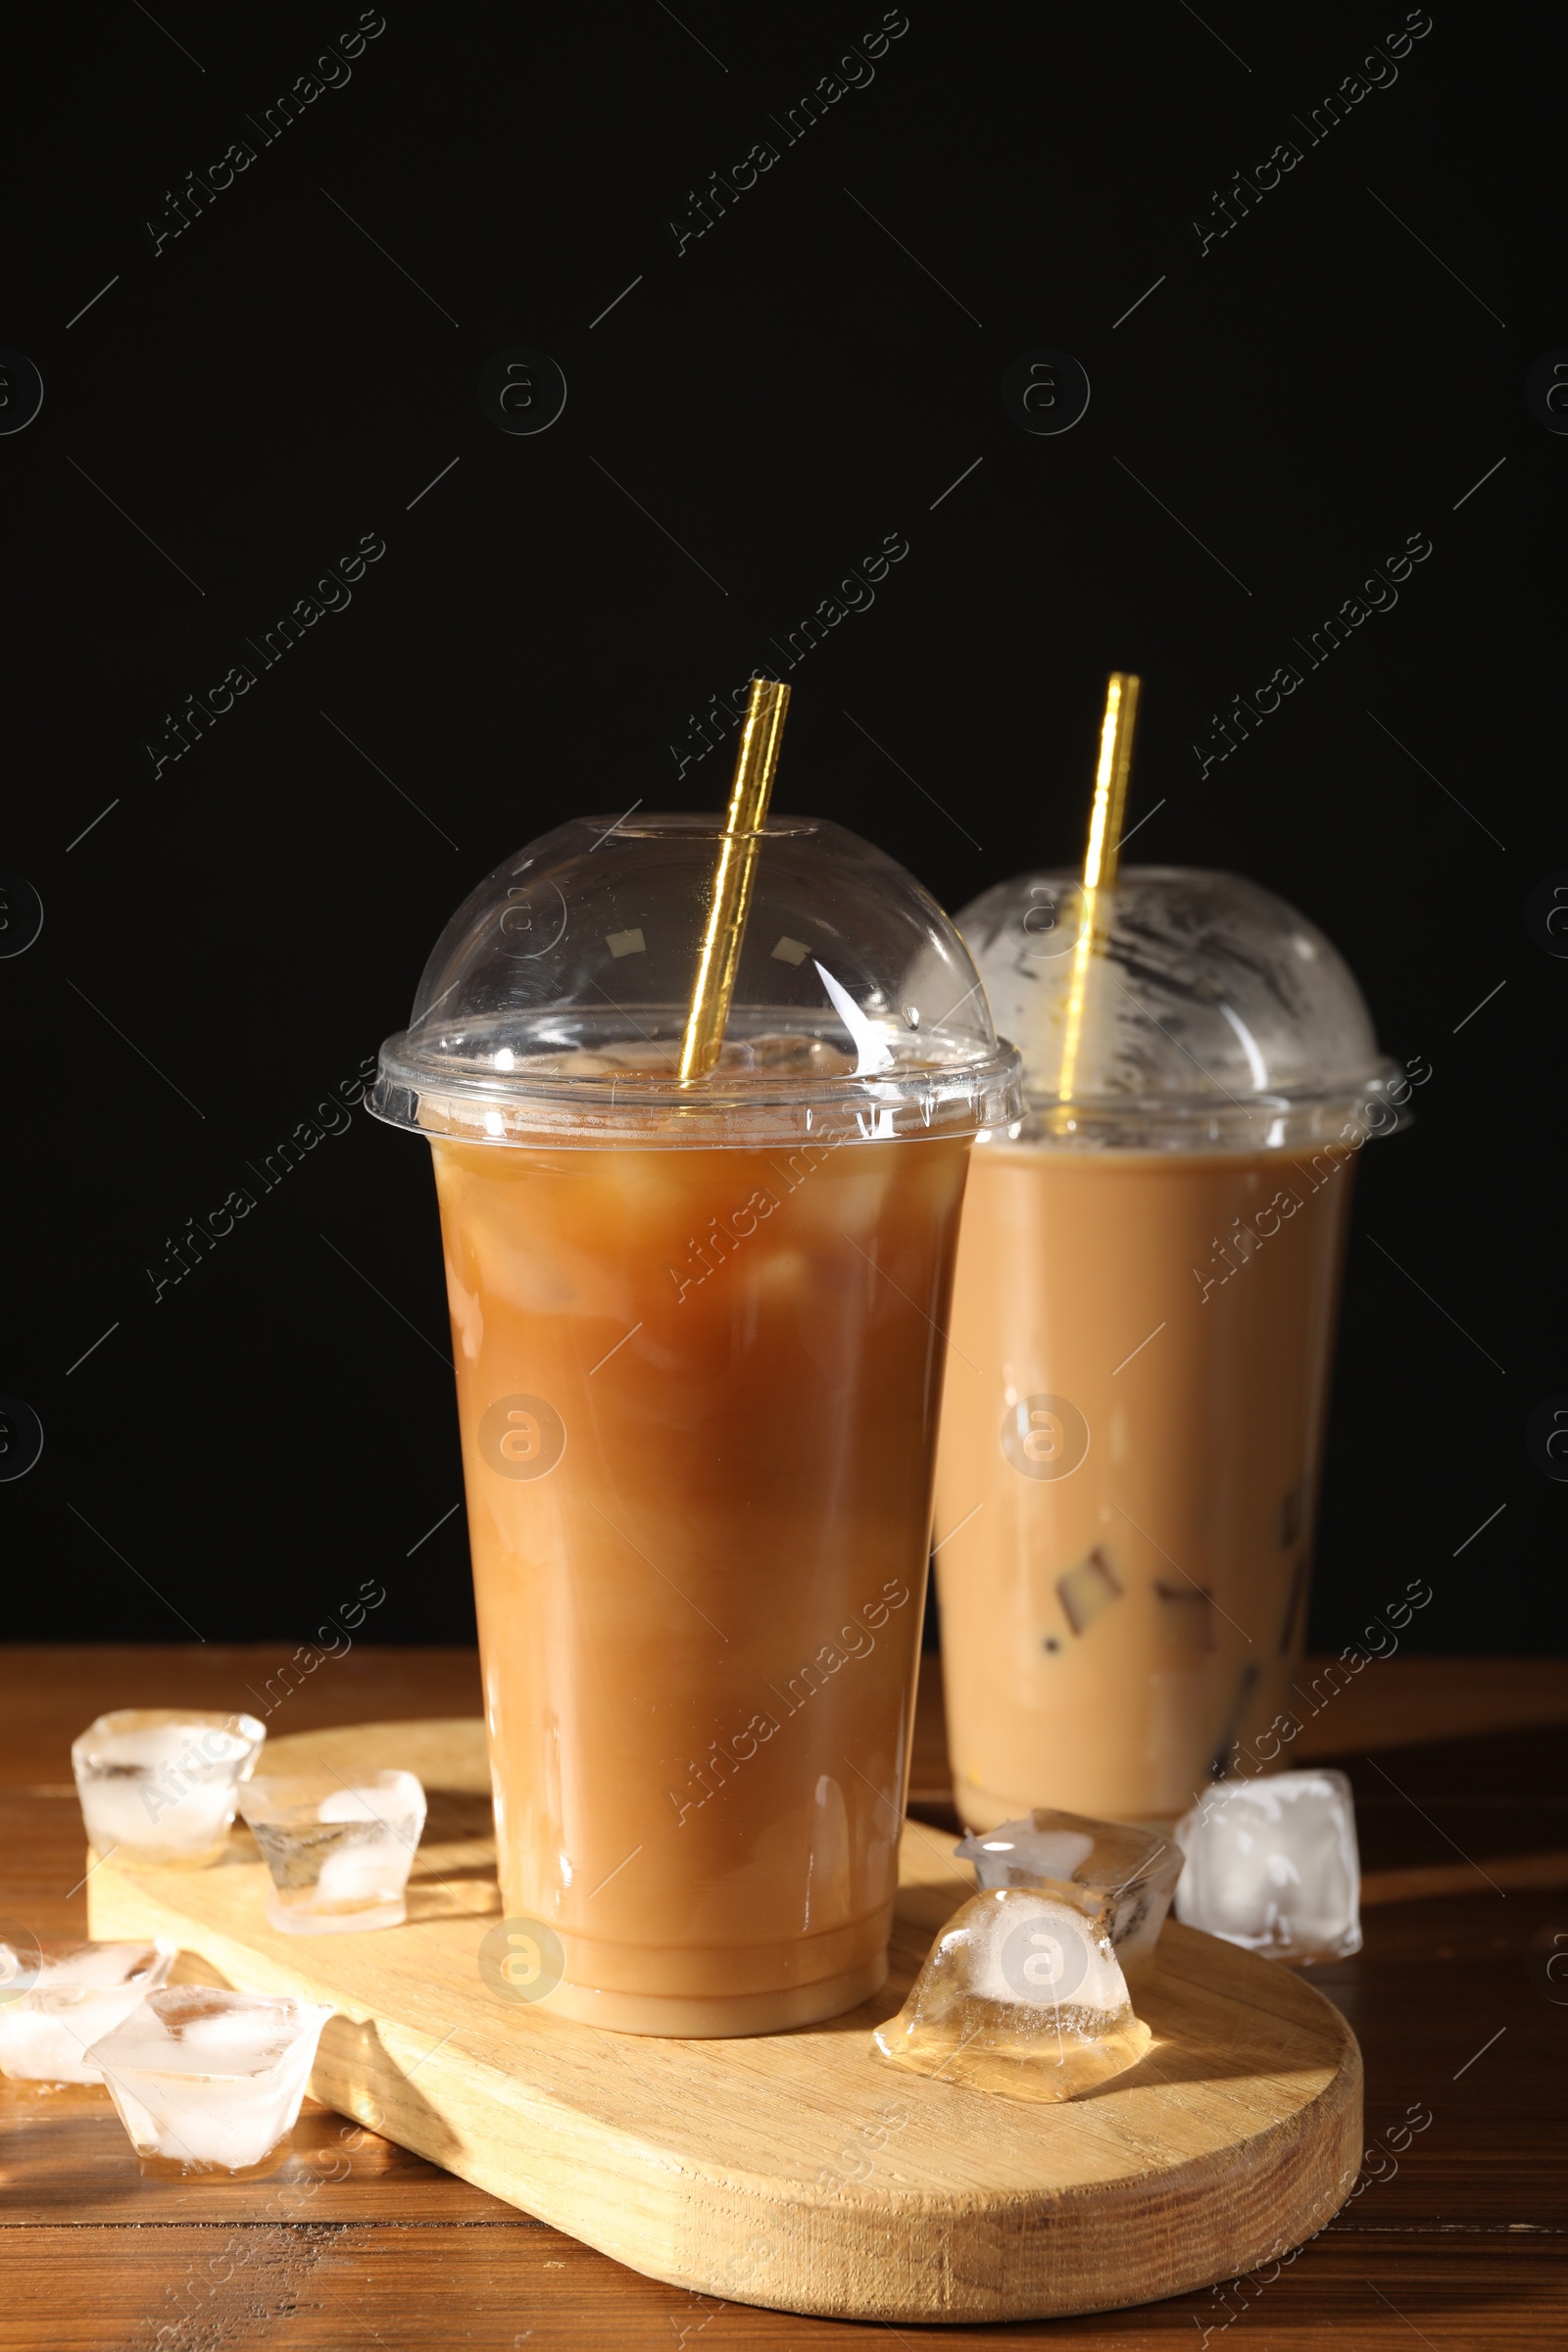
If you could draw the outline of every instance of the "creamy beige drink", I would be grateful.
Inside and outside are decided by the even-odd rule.
[[[906,1139],[832,1150],[557,1152],[436,1146],[506,1912],[548,1921],[561,1940],[573,2014],[647,2031],[719,2034],[780,2026],[867,1998],[885,1974],[930,1530],[932,1465],[953,1258],[969,1141]]]
[[[1358,993],[1328,940],[1277,901],[1233,877],[1136,869],[1122,877],[1072,1102],[1053,1098],[1078,893],[1067,877],[1032,876],[991,894],[960,917],[998,1012],[1022,1043],[1032,1112],[1017,1131],[985,1139],[975,1154],[960,1242],[935,1525],[944,1666],[956,1802],[966,1824],[986,1829],[1041,1803],[1112,1819],[1172,1818],[1285,1707],[1304,1635],[1313,1526],[1344,1241],[1358,1142],[1396,1121]]]
[[[957,1528],[938,1556],[947,1693],[957,1802],[966,1823],[988,1829],[1041,1801],[1114,1819],[1178,1813],[1239,1740],[1247,1744],[1284,1705],[1302,1641],[1317,1469],[1351,1170],[1320,1183],[1287,1154],[1076,1153],[993,1142],[976,1152],[961,1238],[937,1529]],[[1259,1239],[1244,1259],[1235,1240],[1237,1224]],[[1213,1252],[1230,1236],[1232,1271]]]
[[[931,1524],[931,1487],[957,1219],[973,1135],[1021,1109],[1015,1054],[998,1045],[973,968],[948,919],[901,868],[833,825],[771,817],[758,836],[755,891],[720,1059],[694,1082],[674,1065],[715,859],[713,819],[605,819],[566,825],[491,877],[454,919],[425,971],[410,1030],[386,1045],[372,1108],[432,1141],[442,1223],[505,1911],[499,1990],[559,2014],[634,2033],[717,2035],[776,2031],[836,2014],[874,1992],[886,1971]]]

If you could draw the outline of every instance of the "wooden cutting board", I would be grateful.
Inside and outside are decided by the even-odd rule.
[[[1155,2040],[1140,2066],[1074,2103],[1040,2108],[898,2071],[869,2057],[871,2028],[899,2006],[937,1930],[973,1888],[952,1860],[952,1837],[907,1825],[889,1984],[861,2009],[819,2026],[771,2036],[727,2040],[656,2040],[550,2020],[487,1987],[475,1961],[480,1938],[499,1917],[483,1728],[477,1720],[360,1726],[270,1740],[272,1769],[325,1760],[344,1773],[396,1765],[417,1772],[431,1798],[404,1928],[358,1936],[290,1938],[269,1930],[262,1915],[266,1875],[248,1834],[236,1829],[226,1863],[198,1873],[102,1862],[87,1882],[93,1936],[169,1936],[183,1947],[182,1977],[334,2003],[310,2087],[318,2099],[651,2277],[722,2299],[839,2318],[895,2322],[987,2322],[1123,2308],[1233,2277],[1298,2244],[1337,2212],[1355,2179],[1361,2148],[1361,2055],[1340,2012],[1296,1973],[1171,1922],[1162,1933],[1159,1970],[1134,1995]]]

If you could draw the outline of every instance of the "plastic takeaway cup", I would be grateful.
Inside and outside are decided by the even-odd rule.
[[[1029,1112],[1020,1131],[993,1135],[976,1151],[959,1255],[936,1517],[944,1676],[957,1810],[981,1831],[1046,1804],[1109,1819],[1171,1821],[1215,1775],[1290,1760],[1268,1729],[1286,1705],[1302,1642],[1326,1401],[1348,1202],[1359,1145],[1398,1124],[1410,1082],[1378,1053],[1362,996],[1330,940],[1294,909],[1246,879],[1199,870],[1132,868],[1107,896],[1105,952],[1093,957],[1071,1099],[1059,1096],[1083,891],[1075,875],[1028,873],[985,893],[958,917],[1000,1021],[1022,1049]]]
[[[975,971],[952,924],[916,881],[872,847],[830,823],[775,815],[766,821],[722,1055],[710,1076],[682,1085],[675,1074],[721,832],[714,816],[642,815],[569,822],[496,869],[454,915],[424,970],[409,1029],[385,1044],[371,1108],[432,1143],[445,1250],[505,1911],[477,1957],[497,1995],[636,2034],[721,2035],[776,2031],[832,2016],[867,1998],[884,1979],[911,1724],[953,1254],[972,1137],[1019,1114],[1018,1057],[997,1040]]]

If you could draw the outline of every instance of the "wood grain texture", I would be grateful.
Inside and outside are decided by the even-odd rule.
[[[31,2233],[37,2259],[0,2300],[0,2352],[852,2352],[868,2341],[836,2323],[685,2293],[617,2268],[569,2238],[513,2216],[501,2226],[409,2230],[258,2223],[248,2230],[55,2228]],[[1086,2315],[1000,2329],[958,2325],[930,2341],[987,2352],[1030,2344],[1043,2352],[1414,2352],[1421,2339],[1435,2352],[1509,2352],[1560,2343],[1562,2255],[1551,2240],[1502,2237],[1409,2242],[1376,2249],[1326,2236],[1269,2284],[1224,2308],[1204,2293],[1108,2317]],[[895,2339],[884,2330],[871,2340],[891,2352]]]
[[[633,2272],[421,2160],[308,2103],[280,2173],[262,2182],[143,2180],[106,2096],[82,2105],[19,2100],[0,2082],[0,2352],[348,2352],[349,2347],[453,2352],[821,2352],[865,2341],[835,2323],[691,2293]],[[1527,1948],[1568,1929],[1568,1898],[1550,1890],[1494,1892],[1402,1802],[1390,1809],[1387,1861],[1412,1874],[1435,1844],[1459,1876],[1450,1892],[1368,1909],[1363,1953],[1313,1973],[1312,1982],[1347,2014],[1366,2053],[1366,2160],[1348,2205],[1290,2265],[1135,2310],[948,2331],[997,2352],[1050,2344],[1102,2352],[1408,2352],[1422,2338],[1440,2352],[1510,2352],[1519,2343],[1568,2341],[1568,2134],[1561,2126],[1568,2011],[1545,2000],[1526,1967]],[[86,1933],[81,1826],[70,1783],[69,1740],[96,1711],[139,1698],[231,1705],[247,1682],[263,1690],[286,1642],[213,1654],[192,1644],[79,1651],[61,1645],[0,1648],[0,1913],[46,1933]],[[1395,1751],[1445,1740],[1442,1789],[1475,1786],[1477,1755],[1530,1762],[1494,1740],[1568,1690],[1568,1661],[1513,1661],[1400,1658],[1375,1669],[1380,1718],[1364,1740],[1419,1804],[1438,1792]],[[353,1684],[325,1666],[271,1726],[357,1718],[471,1712],[478,1685],[471,1652],[355,1649]],[[1547,1780],[1493,1775],[1487,1838],[1474,1844],[1457,1816],[1450,1827],[1494,1877],[1494,1828],[1513,1849],[1564,1800],[1562,1756]],[[917,1734],[932,1806],[946,1800],[941,1727],[923,1710]],[[1377,2153],[1391,2125],[1420,2101],[1435,2119],[1393,2165]],[[1472,1680],[1478,1701],[1454,1721]]]
[[[125,1705],[172,1705],[248,1711],[264,1719],[270,1737],[376,1718],[471,1715],[482,1705],[477,1652],[466,1648],[376,1648],[360,1640],[337,1658],[318,1654],[313,1670],[282,1671],[298,1655],[292,1643],[281,1641],[270,1644],[17,1644],[0,1646],[0,1683],[7,1703],[0,1711],[0,1785],[54,1788],[74,1799],[71,1742],[98,1715]]]
[[[432,1802],[403,1929],[360,1936],[289,1938],[265,1925],[266,1871],[242,1830],[224,1865],[198,1872],[137,1867],[117,1853],[87,1883],[94,1934],[172,1936],[209,1979],[332,2002],[312,2084],[315,2095],[464,2178],[653,2276],[696,2291],[801,2312],[888,2321],[1032,2319],[1184,2292],[1293,2248],[1337,2212],[1354,2180],[1360,2150],[1360,2054],[1340,2013],[1298,1976],[1172,1923],[1137,2005],[1156,2036],[1148,2060],[1084,2099],[1044,2110],[878,2066],[868,2033],[901,2002],[936,1930],[973,1888],[953,1867],[950,1841],[914,1824],[907,1836],[890,1985],[872,2003],[816,2029],[732,2041],[653,2040],[573,2026],[500,1993],[480,1976],[478,1945],[497,1918],[483,1725],[455,1720],[297,1734],[269,1749],[278,1768],[322,1763],[346,1777],[395,1763],[419,1773]]]

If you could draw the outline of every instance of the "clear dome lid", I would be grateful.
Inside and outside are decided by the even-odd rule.
[[[1196,1150],[1295,1148],[1358,1119],[1385,1133],[1399,1122],[1389,1089],[1401,1075],[1380,1053],[1366,1004],[1346,962],[1324,933],[1282,900],[1243,877],[1200,869],[1131,867],[1102,898],[1103,953],[1092,957],[1079,1044],[1064,1102],[1061,1090],[1070,995],[1084,896],[1080,877],[1069,871],[1035,871],[998,885],[972,902],[957,918],[985,983],[995,1017],[1021,1049],[1028,1111],[1025,1140],[1060,1146]]]
[[[722,1052],[711,1073],[681,1085],[676,1071],[723,830],[715,814],[578,818],[544,836],[493,870],[451,918],[423,970],[408,1029],[385,1042],[369,1108],[391,1124],[477,1143],[676,1146],[764,1143],[790,1136],[964,1135],[1015,1120],[1023,1108],[1018,1055],[997,1037],[980,978],[954,924],[912,876],[869,843],[828,821],[770,814],[758,838],[755,882]]]

